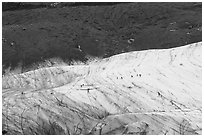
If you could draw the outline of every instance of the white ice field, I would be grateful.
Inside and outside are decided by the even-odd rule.
[[[147,134],[152,135],[163,134],[202,134],[202,43],[200,42],[180,47],[168,49],[136,51],[117,55],[90,63],[89,65],[79,65],[44,68],[27,72],[26,73],[3,77],[2,82],[3,91],[2,94],[2,116],[3,128],[13,134],[47,134],[52,131],[43,131],[53,125],[55,126],[54,132],[58,134]]]

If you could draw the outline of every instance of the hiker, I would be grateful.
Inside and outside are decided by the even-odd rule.
[[[83,84],[82,84],[81,87],[85,85]]]

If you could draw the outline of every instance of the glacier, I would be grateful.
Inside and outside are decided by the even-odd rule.
[[[111,57],[91,62],[89,65],[81,65],[65,66],[42,68],[24,73],[20,74],[14,74],[2,77],[2,122],[3,130],[5,130],[10,134],[100,134],[104,135],[123,134],[172,135],[177,134],[202,134],[202,42],[199,42],[179,47],[167,49],[136,51],[115,55]]]

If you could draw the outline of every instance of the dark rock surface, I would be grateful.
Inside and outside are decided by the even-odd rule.
[[[124,52],[148,49],[159,49],[175,47],[197,42],[202,41],[202,3],[115,3],[117,4],[111,3],[62,3],[54,4],[57,6],[49,6],[53,3],[30,3],[3,3],[2,23],[3,27],[2,34],[2,57],[3,69],[10,67],[15,68],[20,61],[24,68],[36,62],[51,58],[52,57],[59,57],[68,62],[75,60],[87,61],[87,55],[99,57],[107,57]]]

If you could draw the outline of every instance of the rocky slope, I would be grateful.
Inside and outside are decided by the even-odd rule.
[[[3,90],[2,94],[3,98],[3,131],[7,134],[156,134],[202,134],[202,79],[201,42],[180,47],[168,49],[139,51],[124,53],[90,63],[89,65],[81,65],[45,68],[39,69],[21,74],[3,77]]]
[[[68,62],[74,60],[87,61],[87,55],[103,58],[126,52],[143,50],[146,49],[160,49],[169,48],[186,45],[192,43],[198,42],[202,40],[202,3],[187,2],[185,3],[147,3],[136,3],[104,4],[104,5],[96,3],[74,3],[75,6],[69,6],[53,8],[48,8],[41,6],[44,8],[37,8],[39,5],[48,4],[50,3],[27,3],[22,5],[25,9],[10,11],[3,11],[2,16],[2,58],[3,70],[9,67],[13,69],[21,63],[22,67],[22,72],[25,72],[25,69],[34,63],[54,57],[59,57]],[[33,4],[36,9],[31,9]],[[10,6],[3,6],[6,8]],[[12,8],[12,3],[10,3]]]

